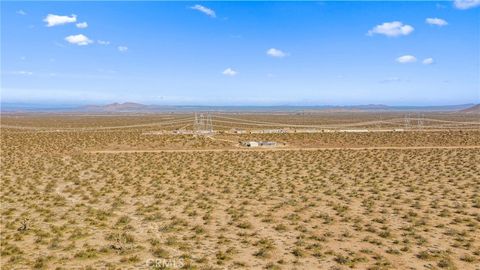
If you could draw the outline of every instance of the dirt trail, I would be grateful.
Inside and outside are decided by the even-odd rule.
[[[19,126],[17,125],[3,125],[5,124],[0,125],[1,128],[7,128],[27,130],[42,131],[51,131],[55,132],[64,131],[87,131],[104,130],[115,129],[132,128],[143,127],[158,126],[176,124],[181,123],[185,123],[193,121],[193,118],[189,117],[187,118],[177,119],[175,120],[162,122],[158,122],[142,124],[127,125],[117,126],[110,126],[88,127],[81,127],[67,128],[45,127]]]
[[[480,149],[480,146],[380,146],[378,147],[326,147],[318,148],[320,147],[310,148],[239,148],[217,149],[155,149],[121,150],[88,150],[83,152],[88,153],[112,154],[121,153],[166,153],[183,152],[187,153],[196,152],[265,152],[288,151],[318,151],[341,150],[355,150],[359,151],[366,150],[401,150],[424,149]]]

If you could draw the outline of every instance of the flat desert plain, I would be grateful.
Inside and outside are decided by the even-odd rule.
[[[100,115],[60,114],[3,114],[1,121],[1,269],[351,269],[480,269],[480,123],[477,115],[450,113],[430,113],[407,117],[399,113],[211,113],[213,133],[191,134],[196,125],[193,113],[161,114],[110,114]],[[275,142],[275,146],[248,147],[241,144],[248,141]]]

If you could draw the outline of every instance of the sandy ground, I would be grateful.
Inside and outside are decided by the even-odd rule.
[[[66,126],[94,127],[98,125],[130,126],[124,129],[94,130],[59,132],[22,132],[8,128],[1,128],[1,218],[0,229],[1,250],[0,265],[5,269],[284,269],[480,269],[480,131],[474,130],[361,134],[284,134],[219,136],[214,138],[187,136],[142,136],[151,127],[143,117],[74,118],[50,116],[46,119],[37,117],[23,118],[17,123],[10,119],[9,125]],[[251,149],[239,147],[238,142],[244,140],[270,140],[287,143],[285,147]],[[280,121],[279,116],[261,116],[259,122]],[[149,116],[154,124],[164,116]],[[299,119],[293,117],[284,120],[293,122]],[[452,116],[444,121],[457,121]]]

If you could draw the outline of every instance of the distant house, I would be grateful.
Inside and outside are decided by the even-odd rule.
[[[238,134],[246,134],[247,133],[246,130],[239,129],[235,129],[234,128],[233,133]]]
[[[241,143],[245,146],[250,147],[258,147],[259,145],[259,143],[255,141],[249,141]]]
[[[267,141],[265,142],[259,142],[259,145],[262,146],[271,147],[275,147],[277,145],[276,142],[271,141]]]
[[[270,141],[245,141],[241,143],[243,146],[250,147],[274,147],[278,144],[276,142]]]

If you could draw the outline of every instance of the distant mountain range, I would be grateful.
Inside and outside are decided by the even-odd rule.
[[[476,104],[478,105],[475,105],[471,107],[461,110],[459,111],[463,113],[474,114],[480,114],[480,104]]]
[[[282,106],[181,106],[159,105],[147,105],[131,102],[115,103],[103,105],[69,106],[50,106],[44,105],[3,103],[1,107],[1,111],[6,112],[49,112],[82,113],[144,113],[167,112],[189,112],[198,111],[253,112],[319,112],[323,111],[334,112],[377,112],[388,111],[392,112],[397,111],[425,111],[475,113],[479,113],[480,109],[480,105],[470,104],[435,106],[392,106],[377,104],[342,106],[323,105],[319,106],[292,106],[288,105]]]
[[[83,106],[75,109],[82,111],[103,112],[121,112],[138,111],[142,111],[151,109],[155,109],[155,106],[144,105],[142,104],[130,102],[127,102],[123,103],[115,103],[104,105],[91,105]]]

